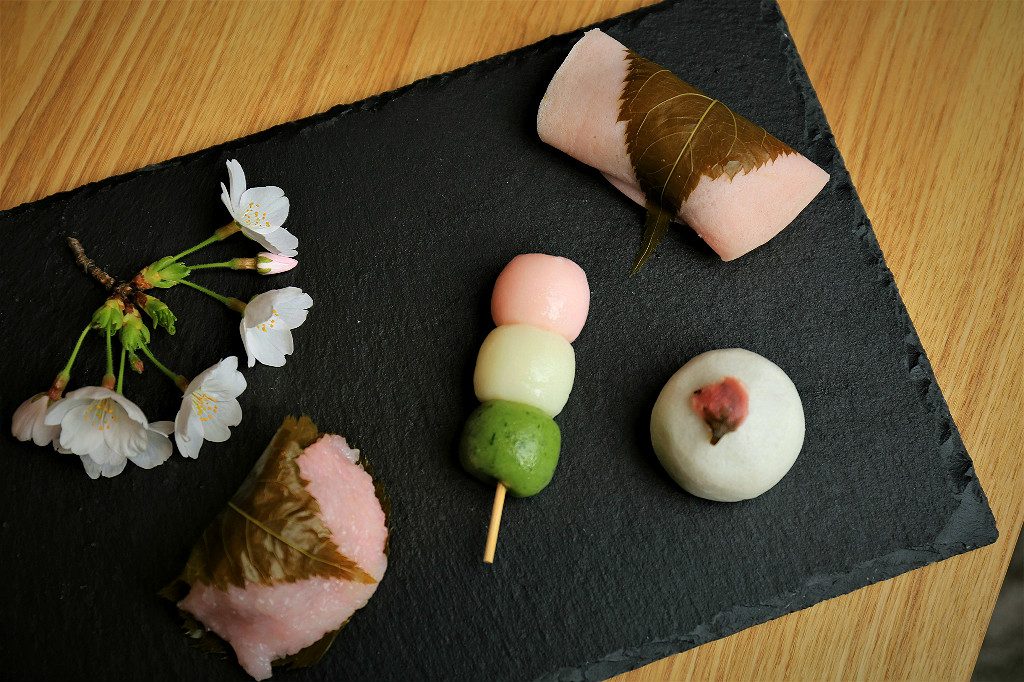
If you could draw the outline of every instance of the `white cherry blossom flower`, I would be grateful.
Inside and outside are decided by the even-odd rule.
[[[303,324],[307,316],[307,309],[312,306],[313,302],[310,296],[297,287],[288,288],[267,291],[255,297],[247,304],[240,326],[240,332],[248,357],[248,366],[253,367],[257,361],[269,366],[278,367],[285,365],[287,355],[293,353],[294,347],[291,331]]]
[[[107,388],[92,386],[79,389],[68,394],[64,399],[50,407],[44,419],[45,424],[60,427],[60,435],[54,447],[79,456],[88,474],[93,478],[114,476],[122,471],[129,460],[145,469],[156,467],[170,457],[172,448],[168,435],[173,431],[173,424],[169,422],[149,423],[141,409],[122,395]]]
[[[129,459],[134,463],[144,469],[151,469],[166,461],[172,455],[172,448],[169,436],[173,431],[174,427],[173,422],[167,421],[150,423],[147,431],[148,445],[146,452]],[[122,472],[129,460],[128,458],[116,462],[103,465],[97,464],[88,454],[80,457],[82,464],[90,478],[96,479],[101,476],[111,478]],[[55,449],[68,455],[70,451],[64,450],[55,444]]]
[[[231,356],[204,371],[191,381],[185,391],[182,403],[175,421],[174,435],[179,452],[185,457],[196,458],[204,440],[221,443],[230,437],[229,427],[238,426],[243,415],[237,397],[246,389],[246,381],[238,369],[238,358]]]
[[[228,187],[221,183],[222,192],[221,199],[235,221],[247,237],[259,243],[272,253],[287,256],[295,256],[299,239],[282,227],[289,213],[289,201],[280,187],[272,186],[247,188],[244,171],[237,160],[232,159],[226,162],[230,181]]]
[[[46,446],[56,441],[59,437],[60,429],[59,425],[48,425],[44,421],[48,408],[56,401],[51,401],[45,393],[39,393],[25,401],[18,407],[13,416],[12,423],[12,434],[20,441],[31,441],[40,446]]]

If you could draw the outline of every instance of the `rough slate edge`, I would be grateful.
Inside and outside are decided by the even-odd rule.
[[[564,668],[539,679],[553,680],[597,680],[621,673],[863,587],[994,542],[998,535],[991,510],[921,344],[844,163],[822,109],[775,0],[761,0],[761,20],[780,35],[780,46],[789,63],[789,79],[804,100],[804,130],[808,141],[815,145],[823,158],[831,156],[830,173],[833,179],[826,190],[836,192],[841,200],[852,202],[858,219],[854,231],[863,243],[865,261],[876,265],[878,285],[886,288],[904,325],[908,372],[916,384],[923,404],[936,416],[944,432],[940,452],[947,463],[949,486],[960,503],[934,544],[900,550],[854,566],[848,573],[814,575],[800,590],[784,593],[765,603],[733,606],[688,633],[617,651],[576,668]],[[374,110],[419,88],[443,84],[466,75],[486,73],[556,45],[572,43],[589,27],[545,39],[532,45],[442,74],[431,76],[395,90],[346,105],[340,105],[305,119],[281,124],[258,133],[51,196],[0,212],[0,218],[15,218],[71,196],[101,193],[141,175],[219,155],[226,150],[237,150],[279,135],[296,135],[322,125],[330,125],[349,112]],[[622,24],[636,24],[683,0],[671,0],[593,25],[605,28]]]

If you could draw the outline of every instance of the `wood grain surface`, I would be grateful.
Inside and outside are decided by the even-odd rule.
[[[971,673],[1024,513],[1024,416],[1024,276],[1024,40],[1024,2],[818,2],[783,0],[782,7],[908,307],[992,504],[1001,534],[996,545],[901,576],[648,666],[622,679],[967,679]],[[0,2],[0,208],[6,208],[266,128],[447,70],[646,4],[641,0],[590,2],[520,2],[148,3]]]

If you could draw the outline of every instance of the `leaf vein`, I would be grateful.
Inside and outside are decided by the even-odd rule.
[[[336,563],[324,559],[304,550],[277,533],[257,519],[247,513],[232,502],[228,502],[228,506],[242,517],[249,523],[253,524],[261,530],[288,547],[312,560],[334,567],[340,570],[346,570],[346,568]]]
[[[712,99],[710,103],[703,113],[691,132],[689,137],[681,149],[675,163],[669,173],[663,185],[659,199],[659,203],[664,203],[664,195],[670,183],[675,171],[677,165],[683,154],[691,143],[695,135],[705,119],[707,115],[718,101],[717,99]],[[692,165],[692,155],[691,157],[691,167]]]

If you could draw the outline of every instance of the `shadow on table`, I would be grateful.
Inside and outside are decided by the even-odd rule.
[[[1024,560],[1022,535],[1018,540],[1002,589],[972,677],[972,682],[1021,682],[1024,678]]]

